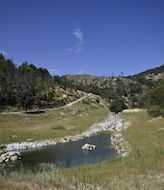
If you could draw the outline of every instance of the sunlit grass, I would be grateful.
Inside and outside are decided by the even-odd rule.
[[[108,112],[107,108],[102,106],[95,108],[90,105],[83,105],[82,103],[78,103],[78,104],[74,106],[69,109],[64,109],[56,111],[49,111],[45,114],[29,116],[17,115],[0,115],[0,144],[3,144],[15,142],[20,142],[24,141],[28,139],[39,140],[52,139],[69,135],[74,135],[79,133],[89,128],[93,123],[98,122],[102,120],[107,116]],[[81,110],[81,113],[77,115],[74,115],[71,113],[74,108]]]

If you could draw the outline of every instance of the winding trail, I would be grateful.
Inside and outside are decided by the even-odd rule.
[[[88,95],[86,95],[78,99],[63,106],[57,108],[53,108],[45,109],[45,111],[48,110],[49,111],[58,110],[70,107],[75,104],[79,102],[88,97]]]

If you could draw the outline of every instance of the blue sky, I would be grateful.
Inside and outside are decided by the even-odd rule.
[[[32,63],[39,67],[45,67],[53,74],[58,74],[62,75],[70,73],[87,73],[97,75],[104,75],[108,76],[112,74],[117,75],[122,72],[126,75],[137,73],[146,69],[158,66],[164,63],[164,0],[0,0],[0,51],[4,52],[8,58],[12,58],[15,63],[19,64],[25,61]]]

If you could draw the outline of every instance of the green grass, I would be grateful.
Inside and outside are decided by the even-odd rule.
[[[98,187],[103,187],[110,190],[141,190],[139,189],[148,190],[155,190],[153,189],[164,190],[164,183],[163,179],[164,175],[164,129],[164,118],[158,118],[154,119],[148,116],[146,112],[140,112],[136,113],[128,113],[124,114],[125,121],[130,122],[130,126],[123,134],[124,136],[129,142],[131,144],[132,150],[131,154],[127,157],[123,159],[118,159],[111,161],[105,161],[100,163],[94,164],[83,165],[83,166],[66,169],[51,169],[46,165],[44,170],[37,171],[37,174],[30,171],[23,171],[19,173],[15,172],[10,174],[6,177],[1,177],[0,182],[1,186],[0,187],[2,189],[13,189],[17,189],[19,186],[22,189],[26,189],[27,187],[38,190],[39,188],[46,189],[50,188],[55,189],[60,189],[69,190],[72,185],[77,189],[83,189],[87,189],[88,184],[91,184],[89,189],[95,190],[97,186]],[[96,112],[92,110],[94,114]]]
[[[69,108],[56,111],[47,111],[46,114],[36,115],[31,116],[15,115],[0,115],[0,144],[5,144],[9,143],[26,141],[27,139],[40,140],[52,139],[66,136],[78,134],[87,129],[94,123],[102,120],[106,117],[108,112],[107,108],[100,106],[95,108],[91,105],[86,105],[79,103]],[[75,116],[71,114],[71,110],[75,108],[80,110],[80,115]]]

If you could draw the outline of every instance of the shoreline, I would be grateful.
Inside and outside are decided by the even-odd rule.
[[[7,144],[5,149],[3,151],[7,152],[9,151],[13,151],[17,150],[22,151],[28,149],[34,149],[51,145],[55,145],[61,143],[65,143],[73,141],[77,141],[86,138],[88,138],[97,134],[101,132],[110,131],[111,133],[111,142],[113,146],[116,150],[119,155],[123,157],[127,156],[128,152],[126,151],[125,144],[127,146],[127,142],[123,139],[121,132],[122,131],[128,127],[128,125],[125,125],[124,121],[122,117],[122,114],[117,114],[109,113],[106,120],[102,122],[93,124],[88,130],[80,134],[73,136],[67,136],[62,138],[39,141],[27,142],[15,143]]]

